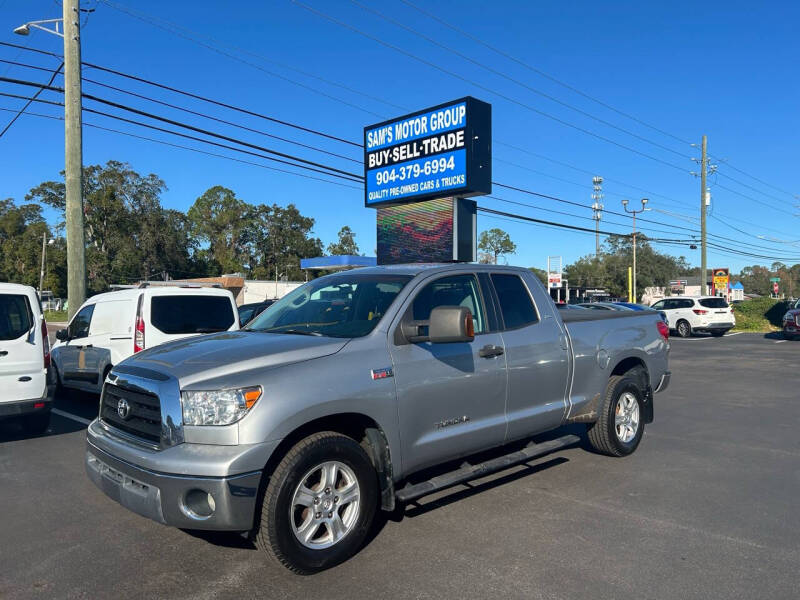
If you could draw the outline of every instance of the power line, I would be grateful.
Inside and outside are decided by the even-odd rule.
[[[209,44],[190,37],[178,29],[170,30],[159,24],[151,22],[150,24],[165,30],[173,34],[193,42],[210,50],[261,71],[275,78],[280,79],[289,83],[366,113],[381,118],[381,115],[350,102],[342,99],[300,82],[270,70]],[[101,0],[110,7],[125,12],[143,21],[144,18],[134,15],[126,9],[114,5],[106,0]]]
[[[160,100],[117,87],[109,84],[84,77],[84,81],[122,93],[129,95],[170,108],[198,116],[237,128],[291,144],[359,164],[363,164],[363,160],[359,160],[340,154],[322,149],[317,147],[292,140],[263,131],[239,124],[204,113],[196,111]]]
[[[795,216],[792,212],[782,209],[773,205],[757,199],[742,193],[718,183],[716,183],[715,186],[757,203],[773,210],[787,214],[791,216]]]
[[[553,82],[620,115],[684,144],[691,144],[691,143],[671,133],[650,124],[640,119],[618,109],[594,97],[571,85],[564,82],[500,49],[461,29],[436,15],[417,6],[408,0],[399,0],[405,4],[450,29],[464,36],[498,54],[535,73],[540,76]]]
[[[339,26],[350,30],[379,44],[394,50],[419,62],[503,99],[568,127],[576,130],[628,151],[688,174],[686,169],[596,133],[538,109],[524,102],[520,101],[452,71],[370,34],[297,0],[293,0],[295,4]]]
[[[108,100],[89,94],[83,93],[82,97],[119,109],[186,129],[212,137],[235,143],[277,156],[329,171],[333,174],[338,174],[359,180],[363,179],[362,176],[316,162],[247,142],[174,120]],[[39,86],[32,82],[4,77],[0,77],[0,81],[29,86]],[[51,91],[63,92],[62,88],[51,86],[44,87]]]
[[[367,6],[356,0],[350,0],[351,3],[406,31],[475,65],[491,73],[518,85],[531,92],[598,122],[640,140],[677,155],[683,158],[690,158],[690,157],[669,147],[644,137],[572,105],[525,83],[499,70],[484,64],[459,51],[440,42],[390,17],[371,7]]]
[[[42,91],[51,85],[64,65],[63,61],[52,73],[52,76],[46,84],[38,89],[34,94],[11,120],[1,132],[0,130],[0,139],[5,134],[14,123],[36,99]]]
[[[280,67],[327,84],[401,110],[407,110],[406,108],[385,99],[356,90],[340,82],[334,81],[278,61],[253,51],[227,43],[210,36],[192,30],[183,26],[159,17],[139,11],[130,8],[107,0],[98,0],[103,2],[108,6],[125,14],[169,33],[179,35],[184,39],[216,52],[217,48],[211,48],[208,44],[215,44],[219,46],[226,47],[241,53],[249,55]],[[231,56],[226,53],[220,53],[224,56],[258,69],[258,66],[245,61],[241,61],[238,57]],[[192,38],[192,35],[209,41],[207,44]],[[356,107],[365,112],[371,112],[361,107]]]
[[[769,183],[736,167],[725,159],[717,157],[718,156],[709,155],[720,163],[724,164],[724,166],[740,173],[754,180],[775,190],[786,194],[796,199],[797,194],[793,193]]]
[[[162,140],[102,126],[92,123],[84,121],[83,125],[91,128],[151,142],[170,147],[178,148],[205,155],[259,167],[272,171],[283,173],[307,179],[318,181],[361,191],[363,188],[323,178],[287,170],[233,157],[218,153],[210,152],[187,146],[173,143]],[[62,121],[64,117],[26,111],[25,115],[54,120]],[[17,110],[0,107],[0,111],[9,112],[15,112]],[[63,106],[63,103],[51,103]]]

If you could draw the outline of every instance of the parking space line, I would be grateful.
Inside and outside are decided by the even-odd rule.
[[[774,341],[775,344],[784,343],[787,341],[785,340]]]
[[[91,423],[91,421],[82,417],[65,412],[55,408],[50,411],[57,415],[80,423],[87,426]]]

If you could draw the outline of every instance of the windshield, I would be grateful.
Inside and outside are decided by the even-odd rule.
[[[309,282],[291,292],[253,320],[245,329],[252,331],[306,335],[319,335],[344,338],[361,337],[371,332],[380,321],[398,294],[412,277],[401,275],[361,275],[352,272],[325,277]]]

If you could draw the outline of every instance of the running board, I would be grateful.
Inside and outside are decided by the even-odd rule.
[[[559,438],[536,444],[531,445],[521,450],[474,465],[467,464],[461,468],[413,485],[409,484],[397,491],[395,496],[397,501],[405,503],[435,492],[463,483],[548,454],[580,442],[580,438],[575,435],[566,435]]]

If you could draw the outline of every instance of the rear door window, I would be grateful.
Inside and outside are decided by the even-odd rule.
[[[487,329],[477,280],[471,275],[457,275],[436,280],[424,287],[414,300],[412,308],[413,319],[422,321],[430,319],[430,315],[433,309],[440,306],[459,306],[468,308],[473,316],[474,330],[476,334],[484,333]]]
[[[723,298],[718,297],[716,298],[707,298],[699,300],[699,304],[704,307],[709,308],[717,309],[724,308],[728,308],[728,302]]]
[[[11,294],[2,294],[0,297],[0,340],[7,341],[19,338],[27,333],[32,327],[32,316],[27,297],[23,295]]]
[[[539,321],[538,315],[534,306],[527,288],[519,276],[507,274],[492,274],[491,278],[497,294],[504,323],[505,329],[514,329],[533,324]]]
[[[220,296],[183,295],[161,295],[151,297],[151,324],[164,334],[183,334],[208,333],[227,330],[236,322],[230,298]]]

